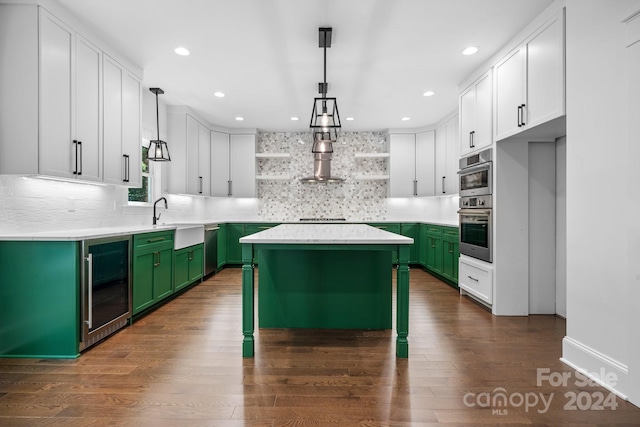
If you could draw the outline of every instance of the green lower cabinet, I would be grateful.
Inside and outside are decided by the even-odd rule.
[[[419,236],[418,241],[419,251],[418,249],[419,255],[419,264],[426,268],[427,262],[427,256],[428,252],[427,250],[428,238],[427,234],[428,226],[427,224],[419,224]]]
[[[227,264],[242,264],[242,250],[241,245],[238,240],[245,235],[245,224],[235,223],[227,223],[227,255],[226,260]]]
[[[80,252],[80,242],[70,241],[0,241],[0,271],[2,275],[0,289],[0,358],[11,357],[50,358],[76,358],[79,354],[80,330],[80,271],[82,267]]]
[[[443,253],[442,276],[457,284],[458,280],[459,243],[458,233],[458,229],[452,228],[443,228]]]
[[[443,245],[442,234],[442,230],[440,226],[428,225],[426,235],[427,241],[426,246],[426,267],[435,273],[442,274],[442,264],[443,256],[442,249]]]
[[[227,251],[228,247],[227,242],[227,224],[223,223],[218,225],[219,229],[217,235],[217,271],[224,267],[227,262]]]
[[[400,226],[400,234],[404,236],[409,237],[414,239],[414,244],[410,246],[409,261],[410,264],[419,264],[419,224],[413,223],[401,223]]]
[[[133,314],[135,315],[156,304],[174,293],[173,282],[173,231],[163,231],[165,232],[147,233],[134,236],[133,251],[133,275],[132,290]]]
[[[175,251],[174,255],[175,259],[174,268],[174,291],[177,291],[195,282],[203,277],[203,244],[201,244],[181,249]]]

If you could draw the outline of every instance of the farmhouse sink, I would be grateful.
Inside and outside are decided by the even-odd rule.
[[[204,241],[204,226],[201,224],[170,224],[177,227],[175,231],[174,242],[174,249],[176,250],[205,242]]]

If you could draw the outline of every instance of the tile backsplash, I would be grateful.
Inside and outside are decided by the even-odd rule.
[[[388,191],[388,180],[368,180],[356,179],[356,175],[388,175],[388,159],[355,159],[355,153],[388,153],[388,136],[386,132],[342,132],[333,147],[334,151],[331,167],[332,175],[346,179],[341,183],[313,184],[299,182],[301,178],[312,176],[314,161],[311,151],[312,140],[310,132],[292,133],[262,132],[257,135],[257,153],[289,153],[291,158],[276,158],[258,159],[257,175],[290,175],[290,180],[258,180],[259,217],[263,220],[274,221],[296,221],[302,218],[344,218],[351,221],[367,221],[380,219],[386,217],[386,198]]]

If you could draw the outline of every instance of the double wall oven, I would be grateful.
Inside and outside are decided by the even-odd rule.
[[[492,196],[492,150],[488,149],[461,159],[459,175],[460,185],[459,236],[459,253],[491,263],[492,259],[492,209],[493,205]]]

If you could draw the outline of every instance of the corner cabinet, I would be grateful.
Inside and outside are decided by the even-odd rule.
[[[389,170],[390,176],[389,197],[434,196],[434,171],[433,167],[435,160],[435,135],[434,130],[417,134],[389,134]]]
[[[133,239],[133,278],[132,287],[133,315],[135,316],[171,295],[174,291],[173,282],[173,250],[174,230],[135,235]]]
[[[459,126],[460,154],[464,155],[491,145],[493,140],[492,125],[493,111],[492,113],[493,101],[493,84],[492,80],[493,76],[492,69],[490,69],[475,81],[460,94],[459,99]]]
[[[185,194],[207,196],[211,195],[211,131],[195,117],[185,111],[184,107],[178,107],[174,109],[169,109],[168,120],[168,137],[171,142],[170,153],[172,160],[168,166],[169,175],[168,192],[176,194]]]
[[[211,196],[256,197],[256,133],[238,134],[228,134],[212,130],[211,135]]]
[[[174,254],[174,291],[178,291],[197,281],[203,277],[204,265],[204,260],[203,256],[204,252],[204,245],[201,244],[196,245],[176,250]]]
[[[136,77],[135,87],[127,86],[134,93],[122,100],[124,107],[116,123],[105,119],[104,114],[111,112],[106,108],[103,112],[103,103],[111,100],[110,93],[105,93],[103,65],[107,57],[95,41],[88,40],[44,8],[33,4],[24,5],[0,4],[0,25],[3,29],[3,36],[16,42],[2,52],[3,71],[0,75],[0,90],[3,94],[0,109],[4,112],[0,118],[0,174],[36,174],[61,178],[139,186],[132,172],[138,169],[141,143],[141,111],[140,80]],[[106,154],[112,147],[113,141],[102,136],[120,132],[117,144],[119,155],[116,168]],[[135,138],[136,149],[128,161],[122,155],[122,134],[127,139]],[[135,180],[128,182],[122,168],[129,162],[133,162],[134,169],[129,175]],[[111,175],[119,176],[117,182],[111,182]]]
[[[533,34],[496,64],[494,68],[494,86],[496,103],[494,120],[495,140],[500,140],[554,119],[565,114],[565,38],[564,9],[555,15]]]
[[[448,283],[457,288],[459,263],[459,245],[458,228],[453,227],[429,224],[420,224],[419,233],[419,260],[421,265],[428,271],[443,279]]]

